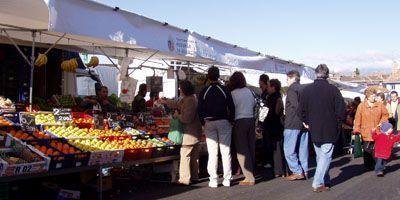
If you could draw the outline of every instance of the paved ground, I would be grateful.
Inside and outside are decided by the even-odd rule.
[[[286,181],[281,178],[275,179],[271,179],[271,171],[263,169],[259,172],[259,182],[257,185],[250,187],[235,185],[229,188],[222,187],[216,188],[208,188],[206,180],[198,184],[191,186],[178,186],[165,183],[143,182],[138,186],[135,184],[132,189],[126,191],[122,191],[119,198],[128,200],[133,199],[177,199],[181,200],[204,199],[210,200],[215,199],[279,199],[291,200],[292,199],[301,200],[324,199],[345,199],[354,200],[358,199],[367,200],[372,200],[376,199],[383,200],[391,200],[393,199],[400,200],[400,159],[394,160],[388,164],[385,178],[380,178],[376,177],[373,172],[365,172],[362,163],[362,158],[354,159],[350,156],[346,155],[333,160],[330,173],[333,184],[331,191],[317,194],[313,193],[311,189],[311,180],[291,182]],[[397,153],[396,158],[400,154]],[[314,169],[312,167],[312,174]]]

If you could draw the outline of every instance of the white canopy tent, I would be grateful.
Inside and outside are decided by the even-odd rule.
[[[31,60],[25,59],[31,66],[33,72],[34,48],[36,44],[42,47],[54,47],[72,51],[84,52],[92,54],[101,54],[111,57],[120,58],[125,57],[142,59],[146,61],[157,60],[180,60],[202,64],[244,68],[283,74],[290,70],[295,69],[299,71],[303,77],[313,80],[315,76],[311,68],[271,56],[266,55],[207,37],[185,29],[181,29],[137,14],[104,5],[91,0],[2,0],[0,4],[0,43],[23,44],[29,44],[33,41]]]

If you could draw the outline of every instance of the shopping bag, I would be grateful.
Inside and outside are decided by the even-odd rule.
[[[363,156],[362,146],[361,142],[361,138],[360,135],[355,135],[354,143],[353,148],[353,152],[354,158],[358,158]]]
[[[176,144],[182,144],[183,137],[183,133],[184,129],[182,123],[178,120],[180,119],[173,118],[170,122],[170,130],[168,134],[168,138]]]

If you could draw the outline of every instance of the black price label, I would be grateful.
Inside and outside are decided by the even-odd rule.
[[[35,131],[36,127],[35,120],[35,116],[31,114],[27,113],[20,113],[20,115],[19,115],[21,127],[23,131]]]
[[[107,113],[106,114],[106,115],[109,127],[111,127],[113,129],[119,126],[120,125],[119,122],[118,118],[120,118],[118,113],[113,113],[109,112]]]
[[[67,108],[54,108],[53,111],[54,117],[55,115],[55,119],[58,123],[59,120],[61,122],[72,121],[72,118],[71,109]]]

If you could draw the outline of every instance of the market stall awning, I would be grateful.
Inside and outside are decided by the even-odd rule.
[[[113,57],[133,57],[146,59],[150,56],[154,59],[182,60],[201,63],[221,65],[259,70],[274,73],[285,73],[290,70],[295,69],[299,70],[303,76],[313,79],[313,71],[307,67],[299,64],[266,55],[208,37],[185,29],[181,29],[140,15],[116,8],[110,7],[91,0],[46,0],[48,12],[41,11],[48,14],[48,31],[40,31],[38,39],[40,43],[52,44],[58,40],[58,47],[73,47],[78,50],[94,54],[106,54]],[[13,38],[25,41],[32,40],[32,34],[22,31],[8,31]],[[20,10],[17,4],[9,3],[8,10]],[[24,17],[25,13],[16,12],[15,18]],[[30,29],[43,29],[44,25],[37,26]],[[4,2],[13,2],[13,0],[7,0]],[[40,19],[46,17],[41,15]]]
[[[29,29],[44,30],[48,30],[49,20],[49,11],[46,3],[42,0],[2,0],[0,3],[0,28],[9,28],[13,27],[16,28]]]

